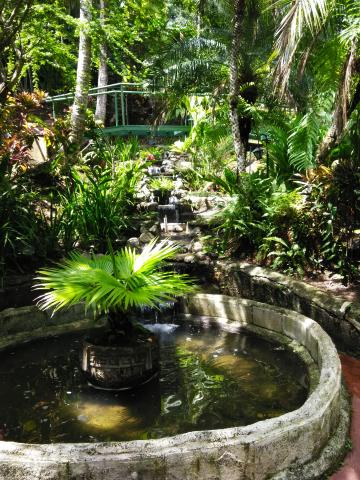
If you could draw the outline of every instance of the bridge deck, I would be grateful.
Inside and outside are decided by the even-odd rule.
[[[178,136],[182,136],[188,134],[190,130],[190,125],[162,125],[156,126],[150,125],[120,125],[118,126],[108,127],[98,130],[102,135],[111,136]]]

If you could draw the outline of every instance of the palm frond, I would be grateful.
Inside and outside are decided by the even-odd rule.
[[[140,254],[128,247],[115,254],[92,257],[88,257],[75,253],[54,268],[43,269],[38,272],[36,289],[47,291],[38,298],[38,306],[42,309],[52,309],[56,311],[68,305],[73,305],[83,300],[87,308],[93,308],[101,312],[111,309],[117,309],[125,311],[133,307],[154,307],[163,301],[194,291],[193,281],[188,276],[160,270],[163,261],[172,257],[177,251],[178,247],[173,244],[161,242],[157,244],[155,239],[147,245]]]
[[[346,0],[345,3],[346,14],[345,16],[344,27],[341,31],[339,35],[340,41],[345,45],[349,47],[354,43],[357,42],[360,37],[360,0]]]
[[[299,45],[301,39],[306,31],[309,31],[313,37],[322,27],[327,19],[332,6],[332,0],[298,0],[290,3],[289,9],[283,18],[276,32],[276,36],[275,49],[278,56],[275,72],[275,86],[283,93],[289,78],[296,51]],[[279,6],[279,1],[275,3]]]

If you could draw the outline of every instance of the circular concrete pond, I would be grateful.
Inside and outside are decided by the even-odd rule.
[[[298,353],[306,363],[311,381],[309,397],[301,407],[289,413],[246,426],[184,433],[159,439],[100,443],[25,444],[7,441],[0,442],[0,479],[90,479],[103,480],[128,479],[220,480],[303,479],[314,479],[327,470],[340,458],[346,438],[348,419],[341,383],[341,369],[339,359],[332,341],[319,325],[312,320],[294,312],[251,301],[219,295],[198,294],[188,298],[183,307],[184,318],[189,314],[203,317],[204,322],[214,321],[221,329],[234,332],[245,329],[264,337],[283,343]],[[81,309],[70,311],[50,320],[42,313],[32,307],[0,312],[0,350],[37,338],[72,331],[86,326],[89,321],[73,322],[74,315],[81,315]]]

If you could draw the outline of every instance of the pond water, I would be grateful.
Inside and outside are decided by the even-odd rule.
[[[237,334],[221,331],[216,326],[206,327],[186,323],[179,326],[172,324],[159,324],[152,327],[159,334],[161,349],[161,369],[159,378],[135,390],[124,392],[106,392],[95,390],[86,383],[79,368],[79,353],[84,332],[34,342],[3,353],[0,357],[0,439],[32,443],[116,441],[157,438],[195,430],[212,429],[245,425],[284,414],[301,406],[308,396],[308,380],[306,368],[299,358],[280,345],[266,341],[252,334],[244,333]]]

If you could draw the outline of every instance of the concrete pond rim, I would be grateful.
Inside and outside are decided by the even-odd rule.
[[[196,294],[189,297],[183,306],[183,313],[214,318],[223,329],[247,328],[263,336],[269,335],[281,341],[281,337],[306,348],[310,360],[318,367],[319,379],[305,403],[298,409],[276,418],[260,421],[252,425],[215,430],[190,432],[160,439],[123,442],[34,445],[0,441],[0,479],[107,479],[157,479],[261,480],[266,478],[281,479],[315,479],[331,468],[333,463],[339,460],[344,450],[349,423],[348,405],[341,381],[341,366],[335,347],[330,338],[315,321],[296,312],[250,300],[211,294]],[[18,331],[6,324],[6,319],[17,317],[15,308],[12,315],[0,317],[0,333],[3,337],[0,350],[33,339],[83,328],[89,324],[89,320],[73,323],[74,312],[53,319],[49,326],[44,316],[35,326],[29,320],[22,329],[18,326]],[[81,307],[75,310],[79,316]]]

